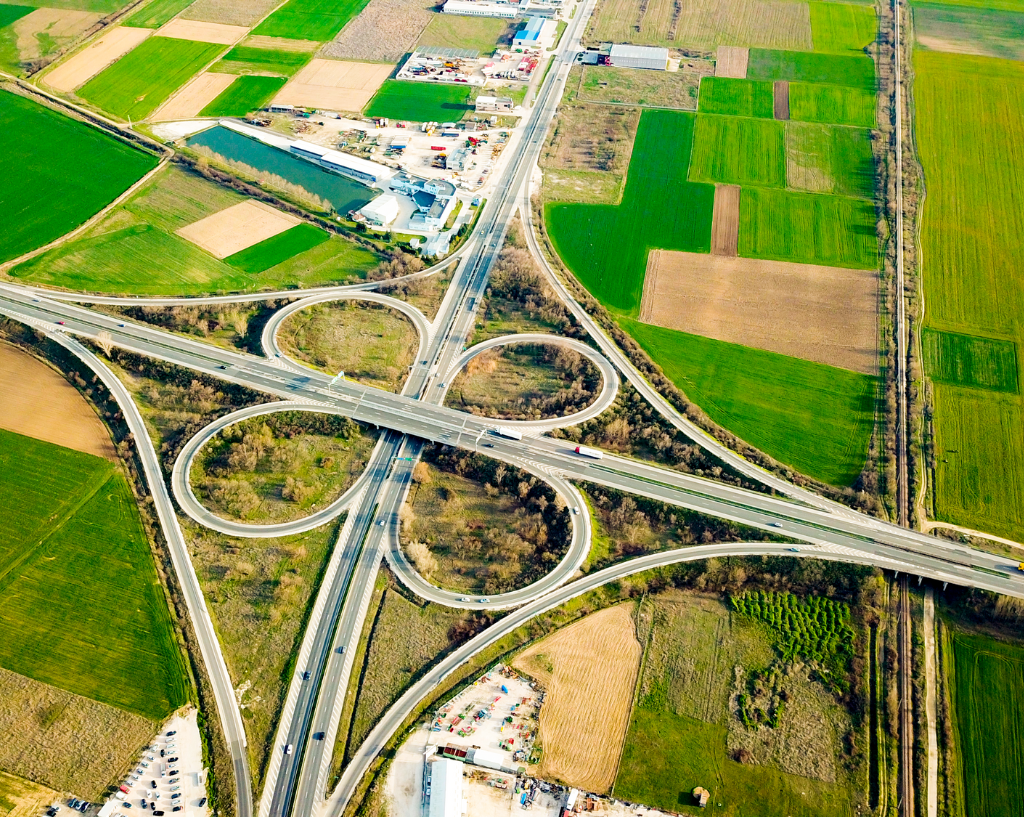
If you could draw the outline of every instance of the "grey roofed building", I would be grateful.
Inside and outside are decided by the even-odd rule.
[[[606,43],[601,46],[599,53],[599,62],[612,66],[656,70],[667,70],[669,54],[668,48]]]

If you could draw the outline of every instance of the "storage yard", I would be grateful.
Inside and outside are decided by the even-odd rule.
[[[416,731],[398,750],[388,778],[387,796],[392,817],[462,817],[499,817],[530,814],[534,817],[561,817],[566,811],[615,817],[660,817],[665,812],[617,801],[529,776],[526,758],[533,754],[532,744],[544,694],[509,667],[498,665],[436,711],[431,721]]]

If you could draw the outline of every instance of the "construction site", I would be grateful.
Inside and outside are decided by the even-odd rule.
[[[396,74],[396,79],[401,80],[453,84],[463,84],[480,87],[490,80],[504,80],[514,82],[529,83],[542,59],[542,50],[537,48],[519,48],[512,50],[498,50],[491,56],[481,58],[478,52],[463,49],[423,47],[412,53]]]
[[[570,814],[583,813],[613,817],[658,817],[665,812],[584,792],[555,782],[534,778],[541,751],[537,743],[540,712],[546,694],[537,684],[508,666],[497,665],[443,705],[400,747],[392,763],[386,786],[391,817],[498,817],[522,815],[533,817],[565,817]]]

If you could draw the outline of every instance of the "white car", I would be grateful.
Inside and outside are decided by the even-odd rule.
[[[293,751],[293,747],[292,744],[287,744],[284,751],[286,755],[291,755]]]

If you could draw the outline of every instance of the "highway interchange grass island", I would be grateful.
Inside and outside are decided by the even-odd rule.
[[[133,0],[19,0],[0,7],[0,518],[0,817],[366,817],[451,817],[714,814],[732,817],[1012,817],[1024,782],[1024,420],[1021,402],[1024,289],[1017,238],[1024,230],[1024,2],[1017,0]]]

